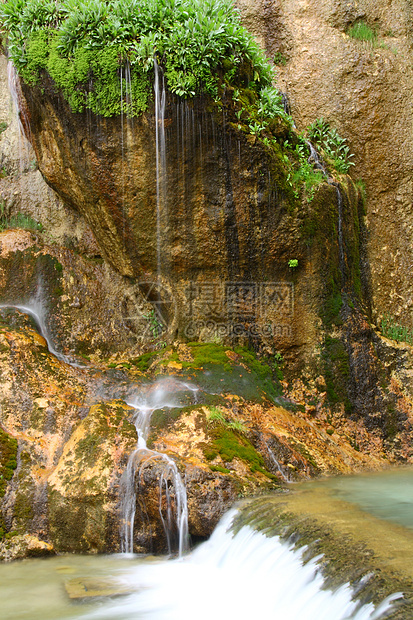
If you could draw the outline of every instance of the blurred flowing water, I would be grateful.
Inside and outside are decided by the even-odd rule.
[[[97,556],[64,556],[48,559],[25,560],[8,565],[0,565],[1,619],[6,620],[25,618],[40,620],[72,618],[107,619],[196,620],[236,618],[240,620],[249,620],[253,617],[282,620],[376,620],[391,615],[394,601],[401,598],[401,593],[395,593],[377,605],[357,598],[364,580],[371,579],[367,573],[359,583],[343,583],[332,590],[327,587],[321,570],[322,556],[309,557],[308,546],[299,547],[266,532],[257,531],[253,522],[234,528],[233,521],[243,510],[243,503],[224,516],[209,540],[181,558],[129,555]],[[395,519],[409,528],[413,527],[412,514],[408,514],[413,500],[413,470],[403,470],[366,476],[342,477],[303,485],[305,494],[328,492],[333,498],[337,496],[341,504],[350,500],[381,517]]]

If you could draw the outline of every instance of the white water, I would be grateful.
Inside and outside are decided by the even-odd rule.
[[[6,303],[0,304],[0,309],[15,309],[23,313],[28,315],[33,319],[40,334],[46,341],[49,352],[59,360],[76,368],[84,368],[84,364],[80,363],[57,350],[49,329],[47,322],[47,311],[41,275],[39,274],[35,293],[33,293],[29,299],[23,303]]]
[[[0,309],[15,309],[33,318],[40,334],[46,341],[49,352],[58,359],[74,367],[83,367],[83,365],[76,362],[62,353],[56,350],[47,327],[45,310],[42,301],[35,297],[32,297],[27,303],[27,305],[17,304],[0,304]]]
[[[288,474],[286,474],[283,470],[281,466],[267,442],[265,442],[266,447],[269,455],[271,459],[275,465],[277,467],[278,471],[285,482],[289,483],[290,481]]]
[[[121,539],[121,550],[125,553],[133,553],[133,537],[136,508],[136,480],[140,478],[143,467],[147,465],[150,460],[160,460],[163,464],[159,485],[159,510],[165,533],[169,554],[173,551],[173,532],[178,531],[178,552],[180,557],[188,550],[188,513],[186,489],[175,463],[168,455],[148,449],[146,444],[150,428],[150,418],[155,409],[180,406],[174,397],[173,391],[183,390],[197,392],[197,387],[177,380],[165,379],[155,384],[149,394],[129,404],[134,407],[136,412],[133,420],[138,434],[138,441],[136,449],[131,455],[121,481],[123,487],[121,509],[122,516]],[[166,515],[162,511],[162,503],[163,493],[165,497]],[[168,483],[171,479],[172,482],[174,501]]]
[[[323,588],[324,581],[317,564],[317,557],[303,565],[303,549],[295,551],[277,537],[269,538],[246,525],[234,536],[229,527],[236,512],[233,510],[224,517],[209,540],[183,559],[141,564],[130,569],[129,573],[115,576],[131,588],[135,588],[137,592],[107,604],[85,617],[104,619],[114,618],[123,620],[141,618],[157,620],[224,620],[228,619],[249,620],[255,618],[281,620],[372,620],[380,618],[390,606],[391,600],[401,596],[397,594],[383,602],[376,610],[373,604],[362,605],[352,599],[353,591],[347,583],[334,592]]]

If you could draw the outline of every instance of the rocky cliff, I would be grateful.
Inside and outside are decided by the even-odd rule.
[[[149,394],[162,375],[198,388],[197,399],[156,410],[147,445],[171,458],[187,482],[190,533],[196,538],[208,536],[222,511],[238,497],[304,476],[382,466],[386,462],[411,461],[412,394],[412,348],[386,340],[373,324],[385,313],[409,326],[410,145],[404,134],[409,122],[409,11],[406,3],[393,3],[391,12],[379,3],[308,2],[239,2],[243,18],[276,63],[279,86],[287,95],[299,131],[322,115],[347,138],[356,159],[349,176],[330,168],[309,191],[303,182],[291,182],[304,141],[280,115],[264,143],[245,113],[255,96],[243,83],[242,94],[226,84],[220,102],[203,95],[189,101],[165,90],[165,106],[156,110],[154,101],[140,117],[129,120],[126,115],[103,118],[89,111],[75,114],[50,77],[43,72],[41,85],[15,81],[12,90],[30,146],[20,135],[6,96],[1,102],[1,221],[6,229],[0,237],[1,348],[2,394],[0,463],[7,481],[1,488],[4,532],[31,535],[55,545],[55,549],[95,552],[120,548],[120,484],[137,439],[129,401],[133,393]],[[165,550],[166,544],[159,503],[159,479],[163,480],[162,463],[149,455],[140,460],[133,481],[141,493],[136,503],[135,550]],[[348,35],[356,23],[366,24],[375,35],[369,43]],[[367,200],[356,182],[361,176],[367,188]],[[6,558],[13,555],[8,541],[0,552]],[[250,351],[236,345],[247,345],[261,356],[259,362]],[[36,542],[38,553],[49,551]],[[390,208],[398,204],[397,219]]]
[[[366,220],[368,225],[367,252],[371,281],[371,300],[374,319],[378,322],[383,315],[390,315],[409,328],[413,326],[411,265],[412,261],[412,143],[409,136],[412,123],[412,6],[407,0],[373,1],[367,0],[323,1],[314,0],[253,2],[238,0],[245,25],[258,37],[270,58],[276,60],[279,86],[288,96],[297,127],[303,129],[317,118],[323,117],[332,123],[347,140],[355,157],[351,175],[355,179],[362,179],[367,189]],[[367,26],[364,37],[355,39],[353,27],[361,23]]]

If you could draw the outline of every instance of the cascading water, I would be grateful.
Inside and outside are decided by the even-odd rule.
[[[343,232],[343,200],[339,185],[338,183],[333,181],[329,176],[326,168],[320,159],[317,151],[310,141],[305,141],[310,151],[309,162],[312,162],[315,168],[321,171],[326,180],[329,185],[335,185],[337,196],[338,220],[338,233],[339,255],[339,264],[342,277],[342,283],[344,286],[345,274],[345,258]]]
[[[265,444],[269,455],[271,459],[277,468],[277,469],[284,481],[285,482],[289,483],[290,481],[289,477],[288,476],[283,470],[270,447],[267,442]]]
[[[7,310],[14,309],[30,316],[34,320],[37,329],[40,334],[46,341],[49,352],[55,356],[58,359],[74,367],[82,368],[85,364],[80,364],[57,350],[49,331],[46,320],[46,312],[44,303],[42,299],[41,289],[39,286],[37,295],[32,297],[24,304],[16,304],[12,303],[8,304],[0,304],[0,310],[2,309]]]
[[[354,597],[355,592],[349,584],[344,584],[333,591],[326,588],[319,566],[320,556],[304,562],[305,547],[297,550],[277,537],[269,537],[246,525],[234,534],[231,524],[238,511],[232,509],[222,520],[215,530],[210,539],[185,558],[178,560],[142,563],[122,575],[122,583],[126,590],[135,590],[135,593],[111,603],[85,617],[104,619],[115,618],[124,620],[143,617],[155,620],[202,620],[232,618],[240,620],[250,620],[255,617],[288,620],[377,620],[386,613],[394,599],[400,598],[400,594],[395,594],[376,607],[372,603],[363,604]]]
[[[157,207],[156,233],[157,249],[157,272],[158,280],[160,280],[162,273],[161,241],[162,225],[162,221],[166,215],[165,211],[166,207],[166,156],[165,133],[165,107],[166,97],[163,76],[162,77],[162,87],[160,84],[160,70],[155,57],[154,59],[154,68],[155,78],[154,83],[155,105],[156,143],[156,185]]]
[[[173,400],[173,395],[166,390],[165,381],[169,383],[170,389],[170,380],[164,380],[157,383],[147,399],[140,403],[131,403],[136,412],[133,420],[138,434],[138,441],[136,449],[130,456],[122,481],[123,486],[121,508],[122,517],[121,538],[121,550],[125,553],[133,553],[133,537],[136,507],[136,478],[140,478],[143,456],[145,465],[151,460],[159,460],[163,462],[163,467],[159,485],[159,510],[165,533],[169,553],[173,552],[173,533],[175,529],[178,533],[178,552],[180,557],[187,551],[188,543],[188,514],[186,489],[175,462],[168,455],[148,449],[146,443],[149,432],[151,415],[155,409],[180,406]],[[175,389],[184,389],[194,392],[198,389],[183,382],[175,381],[174,385]],[[175,501],[173,503],[168,481],[171,480],[174,491]],[[162,511],[162,503],[163,494],[165,498],[166,516]]]

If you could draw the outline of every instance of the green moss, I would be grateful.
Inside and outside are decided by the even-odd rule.
[[[276,477],[265,469],[263,458],[256,450],[246,437],[241,434],[237,431],[229,428],[225,425],[218,422],[208,431],[212,439],[210,443],[204,445],[203,451],[206,459],[212,461],[219,455],[224,462],[231,462],[234,458],[238,458],[248,465],[252,472],[260,472],[272,480],[276,480]]]
[[[168,361],[175,361],[181,363],[184,370],[191,371],[192,376],[196,378],[205,390],[222,393],[235,393],[249,400],[260,400],[266,398],[274,402],[283,391],[279,382],[282,377],[282,372],[275,359],[258,359],[254,352],[244,347],[236,347],[233,351],[226,346],[210,343],[188,343],[188,347],[194,361],[181,360],[177,351],[171,351]]]
[[[209,467],[211,471],[216,472],[224,473],[225,474],[229,474],[230,472],[230,470],[224,467],[217,465],[210,465]]]
[[[350,363],[349,356],[341,340],[327,335],[324,340],[322,357],[324,361],[324,375],[326,383],[326,391],[329,402],[333,405],[340,402],[344,403],[346,413],[352,412],[352,406],[348,396],[348,386],[350,375]]]
[[[17,441],[0,428],[0,499],[4,496],[6,489],[8,483],[11,479],[17,466]]]
[[[141,372],[146,372],[149,368],[152,362],[160,353],[156,351],[152,351],[144,354],[136,358],[131,359],[130,362],[133,366],[137,367]],[[116,364],[108,366],[112,367],[116,366]]]

